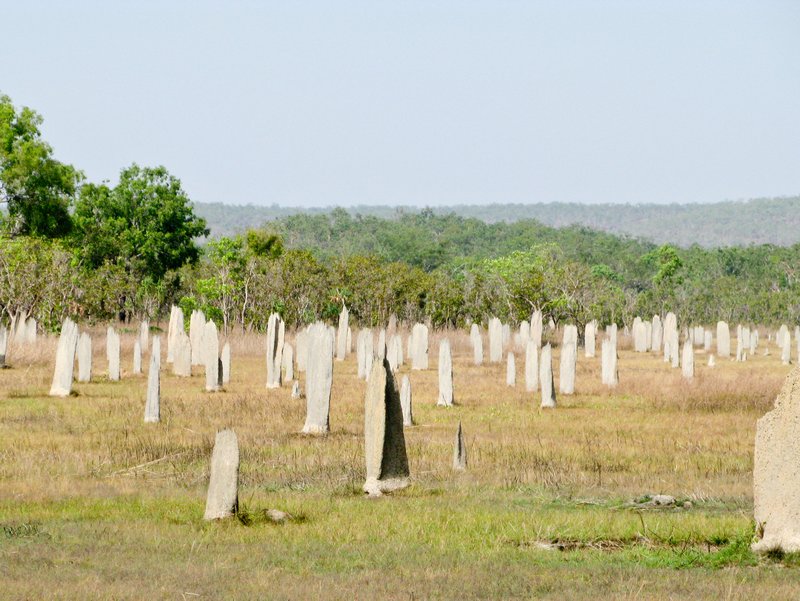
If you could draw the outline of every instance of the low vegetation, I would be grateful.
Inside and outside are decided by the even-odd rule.
[[[330,436],[311,439],[298,434],[304,420],[305,402],[290,399],[289,388],[266,390],[261,336],[233,334],[232,382],[223,393],[204,393],[202,374],[188,380],[162,375],[162,423],[143,424],[145,377],[124,373],[121,383],[105,380],[102,345],[95,344],[95,382],[75,385],[75,394],[65,399],[45,397],[52,375],[53,339],[9,358],[13,368],[0,371],[0,566],[5,598],[116,598],[486,598],[604,598],[791,599],[800,583],[793,556],[759,558],[752,553],[752,451],[755,421],[770,406],[788,370],[776,356],[756,356],[744,363],[721,362],[712,370],[699,364],[694,382],[687,383],[656,356],[620,351],[620,387],[611,391],[599,384],[599,359],[578,358],[577,395],[560,397],[556,411],[540,411],[535,394],[505,387],[505,365],[471,366],[466,334],[448,333],[454,348],[456,408],[436,407],[436,363],[426,372],[411,372],[416,426],[405,429],[413,482],[409,489],[376,501],[364,498],[363,417],[364,383],[356,378],[355,357],[335,364]],[[234,426],[242,449],[240,501],[244,519],[231,523],[202,523],[209,457],[216,429]],[[470,466],[465,474],[451,471],[453,443],[458,420],[464,422]],[[287,511],[293,519],[276,525],[264,516],[267,509]],[[659,508],[648,501],[655,494],[672,494],[679,503]],[[134,334],[123,334],[124,368],[129,366]]]

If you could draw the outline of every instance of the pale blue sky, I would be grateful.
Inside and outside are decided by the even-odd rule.
[[[179,177],[194,200],[301,206],[369,204],[429,205],[502,202],[699,202],[800,193],[800,0],[780,1],[452,1],[116,2],[26,2],[0,2],[0,91],[44,114],[44,132],[60,159],[82,168],[91,180],[116,179],[119,169],[135,161],[144,165],[162,164]]]

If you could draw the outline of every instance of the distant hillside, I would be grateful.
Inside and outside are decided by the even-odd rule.
[[[548,226],[559,227],[576,224],[616,234],[624,234],[658,243],[668,242],[685,247],[695,244],[708,247],[766,244],[789,246],[800,242],[800,196],[742,201],[729,201],[710,204],[636,205],[615,204],[587,205],[572,203],[460,205],[431,208],[432,212],[439,215],[454,213],[462,217],[473,217],[488,223],[535,219]],[[231,234],[297,213],[323,214],[332,211],[332,207],[305,209],[274,206],[233,206],[220,203],[196,203],[197,212],[208,220],[213,236]],[[354,206],[345,208],[349,213],[389,218],[402,214],[417,213],[424,209],[412,207]]]

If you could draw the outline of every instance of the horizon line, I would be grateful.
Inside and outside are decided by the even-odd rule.
[[[340,208],[345,209],[370,208],[395,209],[429,209],[433,210],[462,207],[479,207],[516,206],[520,207],[541,206],[553,206],[606,207],[610,206],[621,207],[683,207],[710,206],[726,204],[744,204],[755,202],[790,200],[800,200],[800,193],[775,196],[766,196],[708,201],[656,203],[654,202],[633,203],[629,202],[589,202],[567,201],[543,201],[526,203],[512,202],[458,203],[433,205],[429,204],[369,204],[365,203],[353,204],[345,204],[341,203],[322,205],[294,205],[274,203],[267,204],[243,203],[230,203],[222,201],[204,201],[192,200],[192,204],[213,205],[218,205],[243,208],[272,208],[322,211]]]

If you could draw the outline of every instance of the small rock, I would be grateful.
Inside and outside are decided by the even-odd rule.
[[[652,504],[657,506],[661,506],[674,505],[675,503],[675,497],[668,495],[654,495],[651,500]]]
[[[276,509],[270,509],[266,511],[266,517],[271,521],[275,523],[283,523],[292,518],[291,517],[290,514]]]
[[[538,541],[535,543],[535,547],[540,550],[549,551],[554,551],[558,550],[558,546],[554,544],[547,542]]]
[[[291,398],[294,399],[299,399],[303,396],[300,389],[299,381],[295,380],[293,383],[293,385],[291,393]]]

